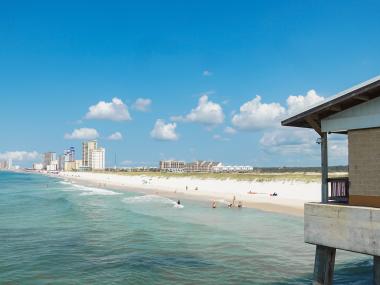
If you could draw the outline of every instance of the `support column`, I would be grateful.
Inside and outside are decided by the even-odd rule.
[[[373,284],[376,285],[380,285],[380,256],[374,256],[373,265]]]
[[[325,132],[321,134],[321,168],[322,172],[321,191],[321,197],[322,203],[327,203],[328,201],[328,150],[327,143],[328,145],[327,137],[327,133]]]
[[[333,277],[335,261],[336,249],[334,248],[319,245],[316,246],[315,262],[314,266],[313,285],[329,285],[333,284]]]

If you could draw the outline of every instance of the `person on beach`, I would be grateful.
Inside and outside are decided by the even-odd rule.
[[[241,201],[239,201],[238,204],[238,208],[242,208],[243,206]]]
[[[234,195],[233,197],[232,206],[235,206],[236,196]]]
[[[216,206],[216,202],[215,199],[212,203],[212,208],[214,208],[215,210]]]

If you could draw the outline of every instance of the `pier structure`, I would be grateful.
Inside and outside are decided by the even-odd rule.
[[[306,243],[316,245],[313,284],[333,284],[336,249],[360,253],[373,256],[373,284],[380,285],[380,76],[372,79],[340,93],[310,108],[283,121],[281,125],[286,126],[314,129],[319,135],[317,142],[321,148],[321,166],[322,170],[321,191],[321,203],[306,203],[304,209],[304,239]],[[346,136],[348,141],[348,158],[349,166],[348,177],[329,177],[328,168],[328,141],[331,135]]]

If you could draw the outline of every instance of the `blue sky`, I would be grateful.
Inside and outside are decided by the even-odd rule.
[[[134,1],[3,1],[0,5],[0,95],[1,101],[0,124],[1,129],[0,158],[11,156],[24,166],[36,158],[33,154],[51,150],[61,152],[72,145],[80,149],[81,137],[89,134],[85,129],[95,129],[99,136],[99,143],[106,148],[108,165],[113,165],[115,152],[119,165],[156,165],[159,159],[207,159],[221,161],[227,164],[246,164],[260,166],[319,165],[318,147],[315,143],[316,135],[312,132],[279,128],[279,121],[290,113],[379,74],[380,58],[380,40],[377,36],[380,19],[378,15],[380,3],[375,1]],[[336,137],[331,142],[331,164],[346,163],[345,138]],[[134,106],[138,98],[151,100],[145,101],[147,109],[142,111]],[[118,131],[122,136],[122,140],[110,140],[106,138]],[[112,103],[113,97],[122,102],[115,110]],[[69,139],[75,129],[79,139]],[[91,106],[95,108],[95,114],[88,114]]]

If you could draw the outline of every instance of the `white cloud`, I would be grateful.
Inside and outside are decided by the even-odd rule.
[[[300,95],[298,96],[289,96],[287,99],[287,107],[283,107],[280,103],[272,102],[274,103],[261,103],[261,96],[257,96],[253,99],[243,104],[240,108],[240,112],[236,113],[232,113],[232,124],[238,129],[248,131],[257,131],[259,130],[280,127],[280,122],[287,116],[293,115],[298,112],[300,112],[314,105],[323,101],[325,98],[318,95],[315,90],[310,89],[305,96]]]
[[[279,126],[281,118],[283,117],[286,112],[285,108],[278,103],[261,103],[261,96],[257,96],[253,99],[243,104],[240,108],[240,112],[234,115],[232,119],[232,123],[237,129],[248,131],[252,131]]]
[[[204,70],[202,74],[203,76],[208,77],[213,75],[213,73],[212,72],[208,70]]]
[[[150,109],[151,103],[152,105],[152,101],[151,99],[143,98],[138,98],[133,105],[133,108],[139,111],[144,112],[148,112]]]
[[[218,104],[210,101],[207,95],[202,95],[199,99],[197,107],[191,110],[191,112],[184,117],[180,116],[175,116],[171,118],[174,121],[178,121],[191,122],[198,123],[211,126],[211,125],[215,125],[223,123],[224,119],[224,115],[222,107]]]
[[[224,130],[224,132],[227,134],[231,134],[229,135],[234,134],[238,133],[237,132],[236,129],[233,128],[229,126],[227,126]]]
[[[0,153],[0,160],[4,160],[11,159],[15,161],[30,161],[35,160],[38,158],[40,158],[40,154],[38,152],[34,151],[30,152],[24,151],[8,151],[10,152],[6,152]]]
[[[112,134],[107,137],[108,140],[112,140],[114,141],[118,140],[122,140],[123,138],[122,134],[120,132],[116,132]]]
[[[318,145],[316,143],[317,135],[314,131],[306,129],[288,128],[282,128],[269,132],[265,132],[260,140],[260,144],[265,152],[270,153],[274,153],[282,155],[303,154],[315,154],[318,149]]]
[[[312,89],[313,90],[309,90],[305,96],[300,95],[298,96],[289,96],[287,100],[288,110],[288,114],[290,115],[295,114],[304,110],[307,108],[312,106],[323,101],[324,97],[319,96],[316,92],[316,91]]]
[[[262,148],[266,153],[285,156],[307,156],[316,160],[314,161],[319,161],[320,157],[320,146],[316,142],[318,137],[317,133],[310,129],[294,128],[281,128],[265,133],[260,140],[260,144]],[[340,135],[329,135],[328,142],[330,165],[337,164],[346,164],[348,156],[347,137]]]
[[[99,134],[97,130],[92,128],[78,128],[80,129],[76,129],[70,134],[71,133],[66,133],[64,136],[65,139],[73,139],[84,140],[89,139],[87,140],[94,139],[95,139],[99,137]]]
[[[226,138],[218,134],[214,134],[216,135],[213,135],[213,139],[219,141],[228,141],[231,139],[227,138]]]
[[[154,127],[150,134],[152,138],[157,139],[155,140],[172,141],[178,140],[178,136],[176,132],[176,127],[177,127],[176,123],[171,123],[165,124],[165,120],[158,119],[156,122]]]
[[[87,119],[97,119],[117,121],[128,121],[132,119],[129,113],[127,105],[124,104],[121,99],[114,97],[111,102],[100,101],[95,105],[89,107],[89,110],[85,117]]]

